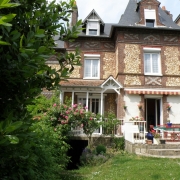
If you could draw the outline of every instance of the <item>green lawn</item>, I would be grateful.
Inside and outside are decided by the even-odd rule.
[[[180,159],[153,158],[138,156],[130,154],[124,154],[126,155],[118,154],[112,158],[110,159],[105,163],[99,166],[89,167],[82,167],[78,170],[68,171],[64,172],[61,178],[59,179],[68,180],[180,180]]]

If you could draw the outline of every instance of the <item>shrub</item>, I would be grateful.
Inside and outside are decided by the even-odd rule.
[[[116,150],[124,150],[125,148],[125,142],[124,137],[118,138],[114,137],[113,139],[114,147]]]
[[[96,150],[91,151],[90,149],[86,148],[85,148],[82,153],[81,157],[80,158],[80,164],[83,166],[88,166],[86,165],[92,166],[99,165],[105,162],[109,159],[109,155],[104,153],[105,154],[98,154],[97,156],[96,151]]]
[[[106,153],[106,147],[103,145],[101,144],[96,147],[96,151],[97,155],[101,154]]]

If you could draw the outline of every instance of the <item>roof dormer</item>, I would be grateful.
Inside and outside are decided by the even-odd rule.
[[[104,23],[100,17],[99,16],[94,9],[90,12],[90,13],[85,19],[83,22],[83,29],[84,27],[83,31],[87,34],[85,35],[95,36],[99,36],[103,31],[104,33]]]
[[[159,11],[158,11],[160,4],[160,2],[156,0],[141,0],[138,4],[137,11],[139,11],[140,19],[140,21],[136,24],[148,27],[164,27],[165,25],[161,23],[159,16]]]

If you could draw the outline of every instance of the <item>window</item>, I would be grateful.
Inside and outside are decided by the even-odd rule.
[[[146,22],[146,27],[154,27],[154,20],[147,19]]]
[[[99,35],[100,34],[99,31],[100,27],[99,22],[98,20],[92,19],[93,20],[88,20],[87,22],[86,35]]]
[[[152,10],[148,9],[144,9],[145,20],[146,24],[145,23],[146,27],[155,27],[156,25],[156,13],[154,9]]]
[[[158,49],[153,49],[153,48],[151,49],[144,49],[144,71],[145,75],[161,75],[161,71],[160,58],[160,49],[156,48]]]
[[[89,29],[89,35],[97,35],[97,30],[95,29]]]
[[[88,55],[86,56],[85,54],[84,65],[84,78],[93,79],[99,79],[100,75],[99,71],[100,61],[99,59],[100,55]]]

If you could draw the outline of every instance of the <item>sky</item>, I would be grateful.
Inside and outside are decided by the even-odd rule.
[[[130,0],[76,0],[76,3],[78,7],[78,15],[79,13],[78,19],[80,19],[84,20],[89,14],[93,9],[97,12],[101,19],[106,23],[118,23],[121,16],[124,12],[129,1]],[[160,7],[165,6],[168,11],[173,15],[173,20],[175,20],[180,13],[180,0],[159,0],[160,4]]]

